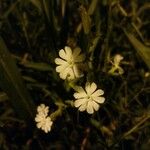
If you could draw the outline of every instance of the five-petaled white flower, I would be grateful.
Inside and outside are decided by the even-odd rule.
[[[37,111],[38,113],[36,115],[35,120],[37,123],[37,128],[41,128],[45,133],[49,133],[47,132],[51,131],[51,127],[53,123],[51,119],[48,115],[49,109],[49,107],[44,105],[45,104],[41,104],[41,105],[37,107]]]
[[[80,68],[81,63],[84,61],[85,57],[85,55],[83,54],[81,54],[81,49],[79,48],[75,48],[72,52],[72,49],[70,47],[66,46],[65,48],[60,50],[59,53],[60,58],[56,58],[55,61],[55,62],[58,66],[56,68],[56,72],[58,72],[60,77],[60,78],[65,79],[73,80],[74,79],[82,76],[82,74]]]
[[[78,91],[75,93],[74,92],[74,97],[78,100],[75,100],[74,105],[75,107],[79,107],[79,111],[85,111],[85,110],[90,114],[94,113],[94,111],[98,111],[101,103],[104,103],[105,99],[105,98],[101,96],[104,94],[104,91],[100,89],[97,90],[97,86],[94,82],[92,83],[87,83],[85,87],[85,91],[82,87],[78,87],[76,90]]]

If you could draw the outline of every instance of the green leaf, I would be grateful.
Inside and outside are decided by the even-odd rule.
[[[23,79],[28,82],[35,83],[38,81],[28,76],[22,76]]]
[[[92,0],[92,1],[88,10],[88,14],[91,15],[93,14],[97,5],[98,0]]]
[[[62,0],[61,3],[61,9],[62,15],[64,18],[66,6],[67,2],[67,0]]]
[[[52,69],[50,65],[45,63],[39,62],[41,63],[35,62],[26,62],[22,64],[24,66],[28,68],[29,68],[41,71],[52,71]]]
[[[150,70],[150,48],[145,46],[144,44],[143,44],[133,35],[132,34],[125,31],[125,33],[131,43],[137,52],[141,57],[145,63],[148,67]]]
[[[49,6],[49,1],[45,0],[43,0],[43,5],[46,16],[49,22],[51,18],[50,15],[50,11],[49,13],[50,9],[49,8],[50,4]]]
[[[16,7],[19,1],[18,0],[12,4],[9,8],[9,9],[6,10],[2,16],[0,16],[0,18],[7,18],[12,11],[14,11],[14,10]]]
[[[93,52],[95,49],[99,41],[100,37],[100,35],[99,35],[95,37],[91,43],[92,43],[89,49],[89,53]]]
[[[42,12],[42,8],[40,0],[30,0],[31,3],[36,7],[37,7],[40,12]]]
[[[80,14],[81,18],[84,31],[85,34],[88,34],[90,32],[91,26],[91,19],[88,13],[84,7],[82,5],[80,8]]]
[[[20,118],[28,121],[32,119],[33,119],[34,113],[34,105],[30,96],[26,89],[24,84],[22,80],[20,72],[19,72],[14,60],[13,59],[6,46],[2,38],[0,36],[0,86],[3,90],[8,96],[14,109]]]

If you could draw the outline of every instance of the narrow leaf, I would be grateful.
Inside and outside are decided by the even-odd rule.
[[[50,65],[45,63],[39,62],[41,63],[35,62],[27,62],[21,65],[23,65],[24,66],[28,68],[29,68],[41,71],[51,71],[52,69]]]
[[[40,12],[42,12],[42,8],[40,0],[30,0],[31,3],[36,7],[37,7]]]
[[[26,89],[21,77],[21,75],[18,70],[14,60],[13,60],[11,55],[8,50],[2,38],[0,36],[0,86],[3,90],[8,96],[14,109],[20,118],[28,121],[31,119],[32,119],[34,112],[34,105],[30,96]]]
[[[125,31],[125,33],[131,43],[137,52],[141,57],[145,63],[148,67],[150,70],[150,48],[145,46],[144,44],[143,44],[133,35],[132,34]]]
[[[17,1],[13,3],[7,11],[5,11],[5,13],[1,16],[0,17],[1,18],[7,18],[11,12],[15,9],[18,3],[18,0]]]
[[[67,4],[67,0],[62,0],[61,3],[61,9],[62,15],[64,18],[66,5]]]
[[[88,14],[91,15],[93,14],[97,5],[98,0],[92,0],[90,6],[88,10]]]
[[[84,7],[82,5],[80,8],[80,14],[81,18],[84,31],[85,34],[88,34],[91,28],[91,19],[88,13]]]
[[[97,45],[100,38],[100,35],[99,35],[95,37],[91,43],[92,43],[89,49],[89,51],[90,53],[94,51]]]
[[[43,5],[46,16],[49,22],[51,18],[50,16],[50,12],[48,11],[50,11],[49,6],[49,4],[47,0],[43,0]]]
[[[36,80],[28,76],[22,76],[23,79],[28,82],[34,83],[38,82]]]

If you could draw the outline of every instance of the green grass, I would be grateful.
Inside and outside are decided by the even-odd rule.
[[[88,149],[95,150],[99,149],[106,150],[148,150],[150,146],[150,63],[150,14],[150,4],[148,0],[134,0],[130,1],[122,0],[45,0],[1,0],[0,3],[0,109],[0,149],[8,150],[9,149],[16,150],[39,149],[43,150],[56,149]],[[79,47],[86,56],[86,64],[84,76],[78,80],[71,82],[61,80],[55,70],[56,66],[54,60],[58,55],[59,50],[67,45],[72,48]],[[90,115],[85,112],[79,112],[73,105],[73,94],[75,85],[84,85],[86,81],[96,82],[99,88],[104,89],[106,101],[99,110],[92,115]],[[36,115],[35,108],[42,103],[49,106],[51,115],[55,119],[51,131],[47,134],[36,128],[36,124],[33,119]],[[113,58],[115,54],[121,54],[124,58],[121,62],[121,66],[125,72],[121,75],[117,75],[108,72],[112,66]]]

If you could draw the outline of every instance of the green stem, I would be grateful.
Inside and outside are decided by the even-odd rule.
[[[66,105],[62,102],[57,102],[55,103],[58,107],[58,109],[50,115],[50,117],[53,121],[57,119],[56,118],[62,115],[63,111],[66,107]]]
[[[125,138],[130,135],[134,132],[139,129],[139,127],[149,119],[150,119],[150,114],[147,114],[145,117],[145,114],[143,118],[142,116],[142,119],[135,125],[129,130],[126,132],[119,138],[118,139],[116,142],[111,145],[111,149],[113,147]]]
[[[100,56],[100,60],[99,58],[100,61],[103,60],[102,58],[104,57],[104,66],[103,70],[105,73],[107,64],[109,57],[110,52],[109,49],[109,39],[111,34],[112,28],[112,21],[111,16],[112,14],[111,9],[111,5],[110,3],[108,12],[107,27],[107,31],[106,36],[104,40],[104,44],[102,46],[102,50]],[[99,63],[98,70],[101,68],[101,63]]]

